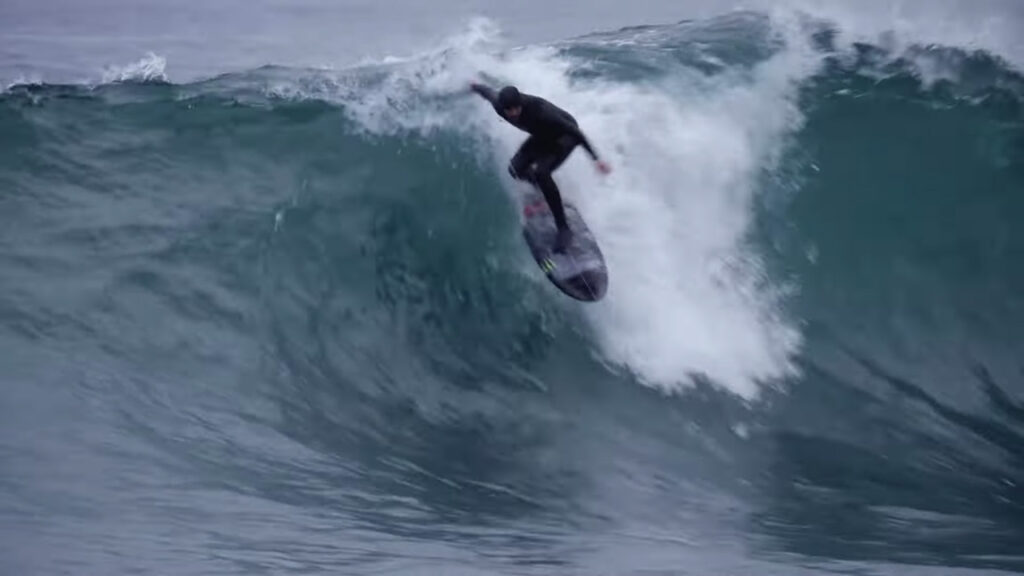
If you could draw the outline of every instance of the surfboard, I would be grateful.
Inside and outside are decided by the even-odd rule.
[[[563,254],[553,252],[557,229],[551,211],[540,191],[533,188],[522,196],[522,233],[532,255],[537,264],[555,286],[565,294],[579,301],[593,302],[601,300],[607,294],[608,276],[606,263],[597,241],[576,207],[563,197],[563,203],[568,223],[573,232],[573,239]]]

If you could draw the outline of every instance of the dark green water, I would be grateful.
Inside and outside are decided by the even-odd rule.
[[[16,84],[0,95],[0,564],[10,574],[506,573],[511,574],[976,574],[1024,571],[1024,267],[1024,114],[1024,77],[1001,57],[952,45],[900,50],[839,42],[828,28],[795,29],[754,14],[631,29],[503,53],[478,28],[417,59],[334,71],[268,66],[180,84],[163,80],[158,59],[120,81],[88,85]],[[611,277],[608,298],[592,306],[568,301],[541,277],[519,236],[514,186],[503,167],[521,138],[463,89],[480,69],[573,110],[615,172],[602,180],[577,152],[557,177],[603,242]]]

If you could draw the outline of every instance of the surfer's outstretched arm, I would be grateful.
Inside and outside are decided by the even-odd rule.
[[[475,82],[470,84],[471,90],[487,100],[494,106],[497,107],[497,94],[495,90],[485,85]]]
[[[578,126],[570,123],[566,123],[566,131],[577,139],[579,143],[587,152],[595,163],[596,167],[601,173],[605,174],[609,173],[611,169],[608,163],[599,157],[587,138]]]
[[[597,153],[586,136],[573,118],[562,110],[552,105],[545,105],[540,108],[539,115],[542,121],[561,133],[569,135],[580,145],[585,149],[602,173],[606,173],[610,171],[609,165],[599,157]]]

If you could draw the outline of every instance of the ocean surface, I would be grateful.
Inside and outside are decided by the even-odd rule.
[[[755,3],[733,8],[713,2],[414,2],[10,0],[0,5],[0,569],[9,575],[97,574],[796,575],[990,575],[1024,573],[1024,7],[1018,3]],[[601,242],[611,275],[607,298],[593,305],[570,300],[551,285],[533,262],[520,233],[517,196],[524,191],[504,170],[523,137],[465,88],[472,80],[514,84],[569,109],[614,171],[601,177],[578,150],[555,176]]]

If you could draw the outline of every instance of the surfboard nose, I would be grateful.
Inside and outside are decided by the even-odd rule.
[[[564,282],[574,298],[584,301],[596,301],[600,300],[604,297],[607,290],[607,274],[599,270],[586,270]]]

